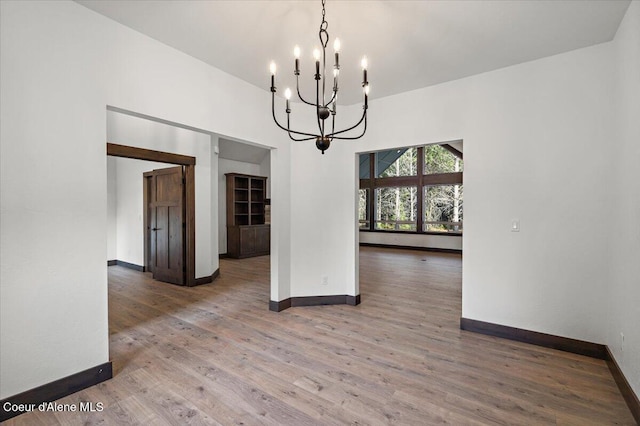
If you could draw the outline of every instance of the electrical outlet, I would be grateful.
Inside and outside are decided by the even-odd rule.
[[[511,222],[511,232],[519,232],[520,230],[520,220],[518,219],[512,219]]]
[[[323,276],[321,282],[321,284],[325,286],[328,285],[328,276]]]

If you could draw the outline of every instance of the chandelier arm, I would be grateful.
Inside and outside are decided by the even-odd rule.
[[[315,137],[299,138],[294,138],[290,133],[289,135],[290,139],[294,141],[299,142],[313,140],[317,139],[317,137],[313,136]]]
[[[299,76],[296,76],[296,88],[299,99],[304,103],[314,107],[317,105],[313,104],[315,103],[309,102],[303,98],[300,92],[299,83]]]
[[[288,129],[281,127],[284,130],[291,133],[302,136],[308,136],[309,138],[309,140],[318,138],[318,135],[304,132]]]
[[[290,117],[288,113],[287,116],[287,133],[291,140],[296,141],[306,141],[314,139],[318,136],[312,135],[310,137],[302,138],[296,138],[292,136],[292,132],[297,133],[295,134],[300,134],[302,133],[290,130]]]
[[[321,122],[320,116],[320,112],[319,107],[320,109],[319,98],[319,79],[316,79],[316,113],[317,122],[320,133],[320,137],[324,137],[324,131],[323,126]]]
[[[275,95],[272,91],[272,114],[274,121],[277,125],[280,128],[288,133],[291,133],[302,136],[307,136],[310,138],[304,140],[309,140],[317,138],[317,135],[314,134],[297,131],[286,128],[279,123],[276,117],[275,112]]]
[[[289,133],[292,133],[296,135],[304,136],[308,136],[310,138],[307,140],[316,139],[317,139],[318,135],[304,132],[294,130],[285,128],[281,126],[280,126],[282,129]]]
[[[288,133],[290,139],[297,142],[307,141],[317,139],[317,137],[316,136],[303,138],[296,138],[291,135],[292,134],[290,133],[294,131],[290,131]]]
[[[332,133],[326,136],[330,137],[336,137],[335,135],[338,135],[347,132],[356,128],[364,121],[365,121],[367,113],[367,109],[365,109],[363,114],[359,121],[354,125],[353,126],[343,130]],[[337,137],[339,139],[345,139],[342,137]]]
[[[326,47],[328,40],[328,34],[325,29],[323,29],[321,23],[321,29],[319,35],[320,40],[323,48],[322,51],[322,58],[323,64],[322,73],[322,103],[324,104],[325,100],[326,88]],[[323,31],[325,35],[326,33],[327,40],[323,41],[322,37]],[[323,24],[327,22],[323,19]]]
[[[360,135],[351,137],[342,137],[338,136],[334,137],[334,139],[341,140],[355,140],[361,138],[365,133],[367,129],[367,118],[365,114],[364,123],[364,127],[362,132]]]
[[[335,114],[332,114],[332,121],[331,130],[331,134],[333,134],[335,130]]]
[[[324,103],[324,107],[328,107],[329,103],[330,104],[336,99],[337,93],[336,91],[333,91],[333,94],[330,100],[325,104]]]

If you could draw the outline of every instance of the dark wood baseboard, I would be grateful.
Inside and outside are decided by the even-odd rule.
[[[270,300],[269,305],[269,310],[274,312],[278,312],[282,311],[291,307],[291,298],[288,298],[281,301],[276,301]]]
[[[605,360],[618,387],[637,423],[640,424],[640,401],[621,370],[608,346],[600,344],[542,333],[496,324],[465,318],[460,319],[460,328],[464,330],[541,346],[595,358]]]
[[[35,407],[44,402],[51,402],[107,380],[113,377],[112,363],[108,362],[55,381],[4,399],[0,403],[0,421],[5,421],[23,413],[4,409],[6,403],[13,404],[35,404]]]
[[[133,264],[131,263],[118,260],[108,260],[107,262],[107,266],[116,266],[114,265],[120,266],[131,269],[141,272],[146,272],[146,268],[144,266]]]
[[[606,347],[607,357],[607,364],[618,387],[637,423],[640,425],[640,400],[633,390],[623,373],[608,346]]]
[[[382,248],[400,249],[407,250],[424,251],[445,253],[462,254],[462,250],[454,249],[450,249],[427,247],[408,246],[398,245],[380,244],[368,243],[359,243],[360,246]]]
[[[605,345],[537,332],[496,324],[465,318],[461,318],[460,323],[460,329],[507,339],[536,345],[605,360],[607,359],[607,353]]]
[[[355,306],[361,303],[361,296],[359,295],[354,296],[348,295],[328,295],[326,296],[293,297],[278,302],[276,301],[270,301],[269,306],[270,311],[278,312],[293,307],[313,306],[324,305],[334,305],[345,304]]]
[[[355,306],[360,304],[361,302],[361,295],[359,294],[355,296],[347,295],[346,296],[346,304],[351,306]]]
[[[195,278],[194,286],[196,286],[211,283],[220,275],[220,272],[219,267],[212,275],[199,278]]]
[[[225,259],[231,257],[226,253],[221,253],[223,254],[219,254],[219,259]]]

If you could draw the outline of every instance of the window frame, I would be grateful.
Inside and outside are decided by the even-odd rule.
[[[414,176],[384,177],[376,177],[376,152],[369,152],[369,178],[359,179],[359,189],[368,189],[367,206],[369,218],[369,229],[361,228],[358,221],[359,232],[374,232],[408,234],[437,235],[451,237],[461,237],[464,231],[458,232],[444,232],[424,231],[424,187],[429,186],[463,184],[463,172],[440,173],[434,174],[425,174],[424,149],[427,145],[417,146],[417,168],[418,174]],[[374,195],[376,188],[393,187],[408,187],[417,186],[417,204],[416,231],[387,230],[375,229],[375,222],[372,218],[376,218],[376,204]],[[462,159],[462,153],[444,143],[439,144],[455,155]],[[411,148],[413,147],[404,147],[398,149]]]

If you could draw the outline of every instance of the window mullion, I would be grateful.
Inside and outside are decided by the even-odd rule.
[[[424,147],[417,147],[417,174],[418,178],[417,187],[417,207],[416,230],[419,234],[424,232],[423,227],[423,206],[423,196],[424,192],[423,187],[424,165]]]
[[[369,153],[369,168],[370,166],[369,175],[370,179],[368,183],[369,190],[367,200],[367,205],[369,212],[369,230],[371,231],[375,230],[376,207],[375,192],[375,188],[374,181],[375,183],[376,163],[375,165],[376,157],[376,153]]]

